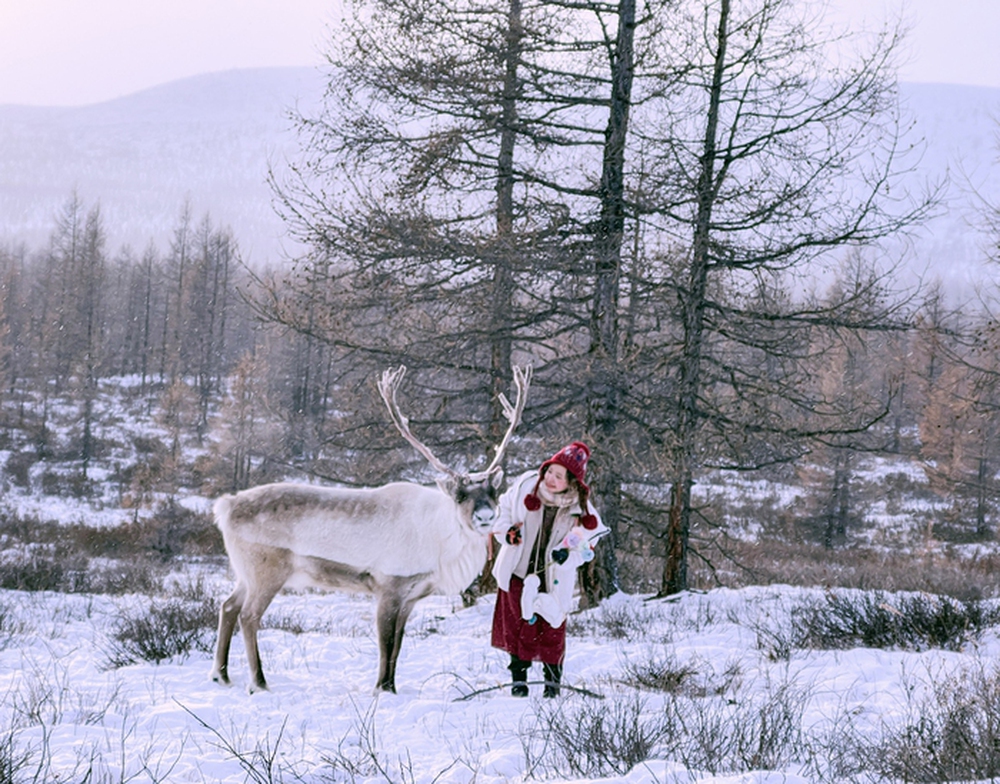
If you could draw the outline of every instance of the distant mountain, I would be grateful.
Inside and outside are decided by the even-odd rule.
[[[269,68],[228,71],[183,79],[105,103],[75,108],[0,106],[0,242],[23,241],[33,248],[46,244],[54,218],[75,188],[86,205],[100,203],[113,249],[127,242],[140,252],[151,239],[165,249],[185,198],[189,196],[196,221],[207,211],[216,225],[230,225],[250,261],[277,259],[288,242],[282,224],[273,211],[265,177],[269,163],[280,167],[286,159],[296,157],[297,144],[287,112],[296,105],[306,109],[318,103],[324,86],[322,73],[311,68]],[[975,229],[979,207],[967,188],[970,184],[1000,203],[996,161],[1000,89],[947,85],[903,84],[903,102],[916,120],[907,140],[926,144],[922,159],[910,177],[913,184],[950,174],[951,184],[942,214],[914,235],[906,252],[906,268],[940,278],[948,289],[964,294],[976,283],[990,277],[982,262],[986,238]]]
[[[230,225],[250,261],[278,258],[285,229],[271,207],[271,194],[265,180],[269,162],[279,166],[298,149],[287,111],[293,107],[316,105],[324,86],[320,72],[309,68],[265,68],[212,73],[176,81],[103,103],[75,108],[0,106],[0,241],[24,241],[31,247],[44,246],[53,227],[53,219],[75,189],[88,208],[99,202],[113,251],[126,242],[141,252],[151,239],[164,250],[187,197],[196,222],[207,212],[216,226]]]
[[[944,84],[901,84],[903,104],[915,121],[907,139],[922,145],[923,153],[918,165],[909,177],[912,184],[947,178],[948,186],[938,215],[913,234],[905,266],[916,273],[927,272],[926,277],[939,279],[946,290],[958,296],[970,296],[975,286],[985,283],[1000,284],[995,271],[987,267],[988,238],[983,231],[983,199],[1000,206],[1000,89]]]

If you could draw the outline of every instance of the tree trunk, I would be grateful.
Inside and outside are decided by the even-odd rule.
[[[976,533],[979,538],[987,538],[990,532],[987,520],[987,515],[989,507],[987,495],[988,460],[984,457],[980,457],[978,461],[977,472],[976,499],[977,497],[976,512]]]
[[[488,432],[492,444],[499,444],[506,430],[506,422],[499,396],[508,390],[511,379],[512,344],[509,326],[513,302],[513,279],[510,266],[513,249],[514,217],[514,152],[517,136],[518,101],[520,92],[518,74],[524,33],[521,0],[509,0],[506,35],[504,87],[501,102],[501,127],[496,186],[496,218],[497,238],[492,281],[492,320],[490,334],[491,351],[490,386],[491,412]]]
[[[712,211],[718,187],[715,169],[717,146],[717,134],[728,31],[730,0],[722,0],[717,35],[717,43],[697,188],[697,212],[695,220],[691,259],[687,285],[680,293],[684,337],[680,362],[676,443],[672,461],[673,487],[666,536],[666,555],[660,595],[670,595],[687,589],[687,557],[690,533],[693,466],[696,458],[698,419],[698,397],[700,392],[704,321],[709,265],[709,251]]]
[[[611,93],[603,154],[601,182],[599,191],[601,207],[598,236],[595,245],[595,289],[591,322],[591,341],[592,373],[589,394],[589,424],[599,452],[606,457],[601,463],[594,489],[603,506],[603,519],[611,533],[597,550],[597,557],[583,574],[582,585],[586,599],[591,605],[620,588],[616,553],[621,507],[622,478],[617,431],[622,390],[619,362],[619,308],[625,217],[625,151],[628,131],[634,64],[635,0],[620,0],[618,7],[618,30],[611,63]]]

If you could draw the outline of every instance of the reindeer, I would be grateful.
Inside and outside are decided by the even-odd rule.
[[[412,432],[397,403],[395,394],[406,372],[405,366],[383,372],[377,387],[395,426],[442,477],[435,488],[401,481],[374,488],[338,488],[288,482],[263,485],[217,499],[213,510],[237,581],[234,590],[221,607],[212,679],[229,685],[228,656],[236,621],[241,625],[251,677],[250,692],[267,689],[256,638],[262,616],[279,589],[308,586],[371,593],[377,598],[376,623],[380,658],[376,689],[395,693],[395,671],[405,626],[416,601],[433,594],[457,594],[464,590],[482,570],[486,560],[486,535],[495,516],[502,479],[501,460],[522,415],[530,382],[531,368],[513,368],[517,397],[513,406],[502,393],[500,399],[509,427],[485,471],[462,474],[446,466]]]

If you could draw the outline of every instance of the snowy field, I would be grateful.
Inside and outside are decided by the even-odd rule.
[[[536,684],[527,700],[509,696],[506,655],[489,647],[492,596],[467,609],[457,596],[420,601],[407,627],[396,679],[399,694],[373,694],[378,658],[372,598],[339,594],[281,593],[265,614],[260,641],[270,691],[251,695],[242,637],[234,636],[228,689],[209,680],[217,607],[233,586],[225,558],[157,540],[155,549],[118,561],[91,550],[85,591],[116,587],[107,593],[0,590],[0,783],[114,784],[141,782],[480,784],[528,781],[645,784],[801,784],[805,782],[1000,781],[1000,603],[954,603],[931,594],[893,594],[771,586],[692,592],[664,601],[622,593],[570,618],[564,692],[557,700],[545,700]],[[15,431],[1,454],[4,531],[0,532],[0,568],[29,564],[43,579],[60,550],[42,537],[46,524],[82,525],[96,536],[129,536],[128,520],[156,522],[166,538],[189,531],[165,512],[167,501],[201,514],[210,502],[199,487],[151,494],[139,506],[123,504],[133,491],[123,478],[149,458],[137,445],[171,437],[145,415],[146,400],[119,393],[129,385],[119,383],[97,402],[106,454],[90,468],[93,491],[82,499],[62,491],[79,468],[70,462],[17,460],[31,454],[26,435]],[[719,481],[709,487],[711,497],[728,499],[732,525],[753,542],[762,507],[795,504],[795,489],[780,484],[740,486]],[[845,604],[856,603],[877,616],[871,641],[847,626],[816,634],[816,621],[840,621]],[[77,409],[53,407],[48,424],[56,451],[71,455]],[[895,506],[867,523],[879,531],[893,510],[918,528],[926,499],[887,496]],[[896,540],[883,552],[928,564]],[[188,466],[208,452],[186,440],[183,462]],[[956,580],[974,585],[971,559]],[[69,561],[56,585],[72,584]]]
[[[122,619],[148,613],[149,597],[0,592],[1,780],[59,782],[454,782],[563,781],[793,784],[818,781],[883,781],[892,779],[860,768],[858,760],[882,759],[901,737],[939,736],[943,692],[996,688],[994,664],[1000,645],[991,628],[950,650],[865,649],[813,650],[794,647],[795,608],[825,600],[821,590],[770,587],[690,593],[666,602],[619,594],[598,608],[571,617],[564,683],[588,692],[566,690],[558,700],[542,699],[538,685],[527,700],[507,694],[505,656],[488,645],[492,597],[466,609],[456,597],[420,601],[407,629],[397,675],[398,694],[373,694],[377,655],[371,599],[339,594],[282,594],[266,614],[260,644],[271,691],[250,695],[241,638],[234,638],[228,689],[209,680],[212,632],[206,630],[191,653],[160,662],[111,667]],[[228,576],[217,565],[178,591],[190,601],[201,591],[218,602],[227,592]],[[660,678],[659,687],[639,684],[643,674]],[[964,704],[966,724],[975,723],[975,707]]]

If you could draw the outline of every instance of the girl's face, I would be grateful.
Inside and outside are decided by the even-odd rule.
[[[552,493],[560,493],[566,491],[569,485],[568,481],[566,468],[558,464],[553,464],[548,467],[544,476],[544,482],[547,489]]]

